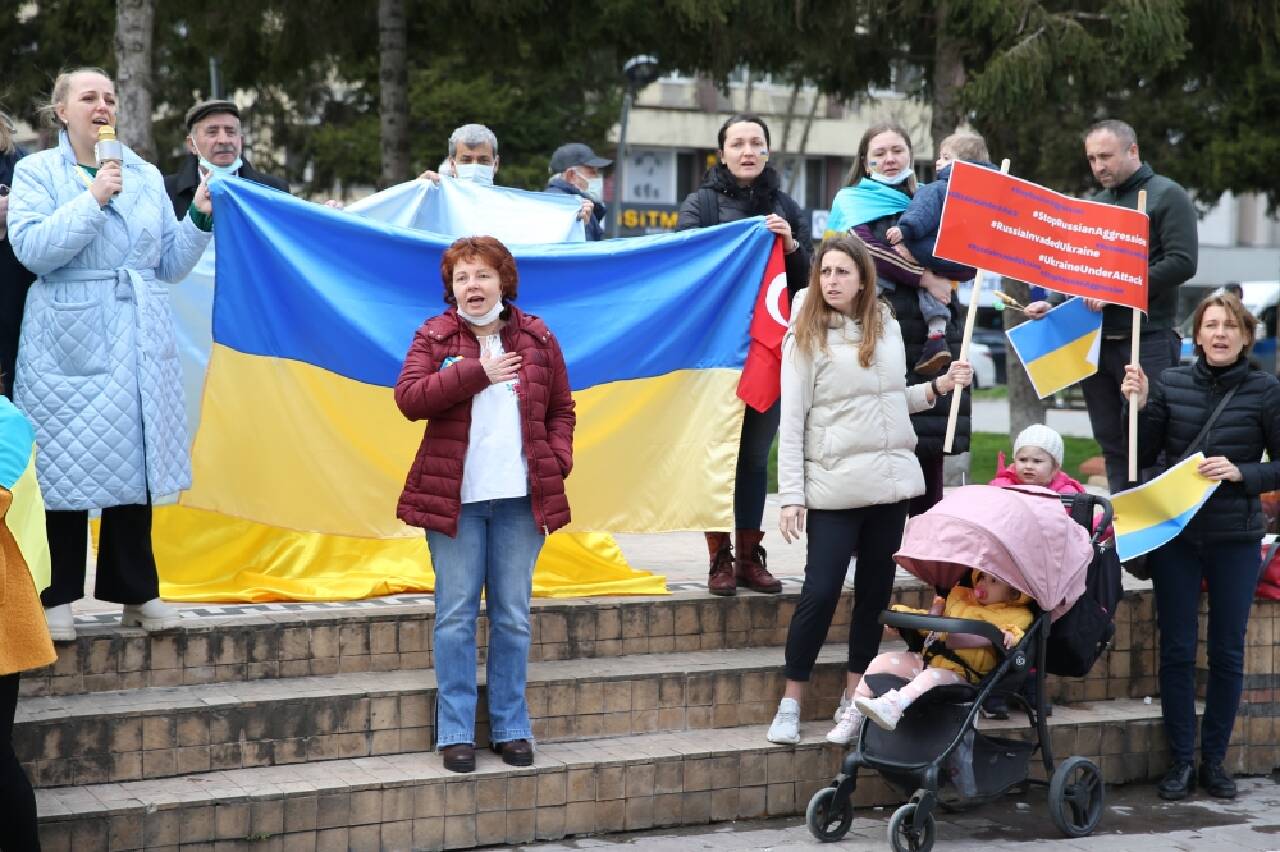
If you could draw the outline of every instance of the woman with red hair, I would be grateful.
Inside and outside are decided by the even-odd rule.
[[[533,740],[525,692],[530,637],[529,618],[533,568],[546,535],[567,524],[571,517],[563,483],[571,469],[574,408],[564,360],[557,340],[541,320],[516,308],[517,274],[514,258],[500,241],[488,236],[459,238],[444,254],[441,266],[446,311],[426,321],[416,333],[395,388],[395,401],[408,420],[429,420],[396,512],[407,524],[425,528],[435,573],[434,657],[438,683],[437,742],[447,770],[466,773],[475,770],[476,628],[483,589],[489,628],[487,682],[491,748],[509,765],[528,766],[533,760]]]

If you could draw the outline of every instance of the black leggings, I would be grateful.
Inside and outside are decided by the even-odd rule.
[[[4,852],[38,852],[40,848],[37,821],[35,796],[30,783],[17,758],[12,745],[12,735],[19,683],[19,673],[0,676],[0,814],[0,849]]]
[[[148,503],[110,507],[102,510],[94,596],[100,601],[136,605],[145,603],[159,596],[158,578],[151,540],[152,506]],[[51,584],[41,595],[42,606],[51,607],[71,603],[84,597],[88,536],[88,512],[73,510],[46,511],[46,521],[51,560]]]
[[[762,413],[747,405],[745,410],[740,439],[740,447],[736,469],[734,499],[735,528],[745,530],[761,530],[768,485],[768,461],[771,447],[780,423],[780,401]]]
[[[896,568],[892,556],[900,547],[909,501],[844,510],[808,510],[806,525],[808,543],[807,562],[801,596],[789,628],[785,652],[785,678],[794,681],[808,681],[819,651],[827,636],[840,595],[850,559],[856,551],[854,602],[848,644],[849,649],[848,672],[862,673],[878,652],[883,629],[878,621],[879,613],[890,605]]]

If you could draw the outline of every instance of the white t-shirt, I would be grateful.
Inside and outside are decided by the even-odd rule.
[[[529,493],[527,465],[523,450],[522,432],[516,380],[491,385],[473,396],[468,448],[465,459],[461,492],[461,503],[522,497]],[[482,356],[495,357],[505,354],[500,337],[495,334],[479,337]]]

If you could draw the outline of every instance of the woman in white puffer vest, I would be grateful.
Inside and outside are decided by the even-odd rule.
[[[899,547],[911,498],[924,492],[924,476],[913,451],[917,441],[909,414],[931,407],[936,399],[970,383],[973,371],[967,362],[954,361],[947,373],[925,383],[907,387],[904,347],[898,323],[876,293],[874,261],[864,244],[854,235],[824,240],[813,265],[809,288],[799,293],[792,309],[792,326],[783,343],[781,420],[778,459],[779,492],[782,504],[780,531],[788,543],[807,532],[808,553],[801,597],[789,627],[785,653],[786,689],[767,737],[774,743],[799,743],[800,699],[831,623],[851,556],[858,554],[845,695],[851,695],[866,668],[878,652],[882,629],[877,616],[889,605],[895,572],[892,556]],[[833,742],[848,743],[855,716],[844,712],[849,699],[842,698],[837,727],[827,737]]]

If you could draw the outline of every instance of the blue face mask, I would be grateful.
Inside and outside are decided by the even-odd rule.
[[[242,158],[238,157],[230,164],[223,166],[217,165],[200,156],[198,160],[201,169],[208,172],[211,180],[222,177],[235,176],[243,164]]]
[[[493,164],[475,163],[456,163],[455,166],[457,178],[461,180],[467,180],[483,186],[492,186],[494,181],[494,168]]]

